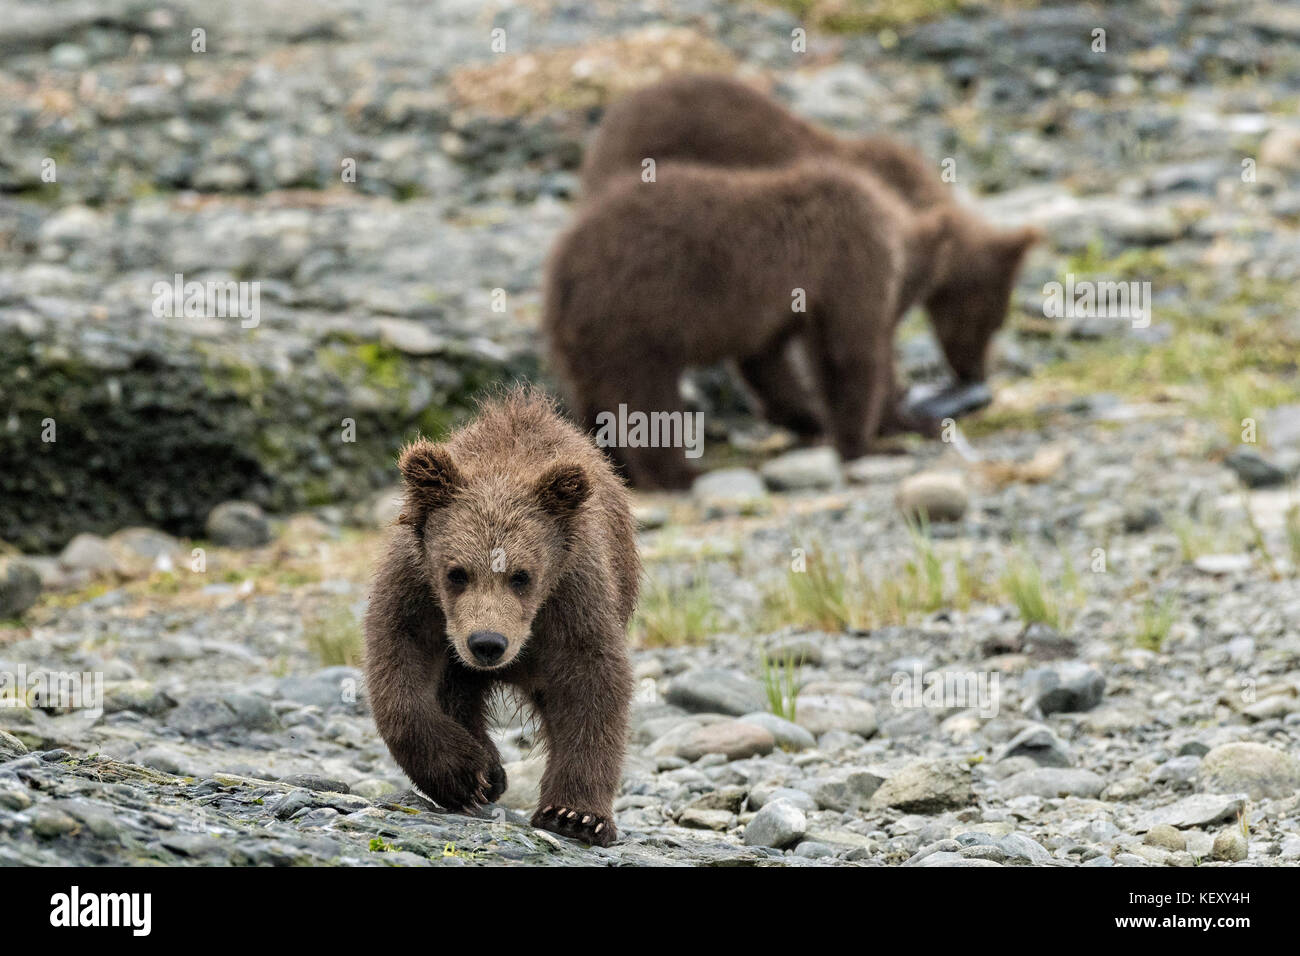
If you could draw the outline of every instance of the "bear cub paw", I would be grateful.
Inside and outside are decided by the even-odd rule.
[[[507,780],[504,768],[497,762],[482,771],[450,772],[443,775],[426,791],[414,788],[419,795],[449,812],[473,815],[484,805],[495,802],[506,790]]]
[[[575,808],[551,805],[538,810],[532,818],[532,825],[587,844],[603,846],[610,846],[617,837],[617,831],[612,819],[593,813],[587,813]]]

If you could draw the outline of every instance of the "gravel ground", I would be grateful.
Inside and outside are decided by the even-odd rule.
[[[144,495],[127,532],[89,511],[37,526],[61,499],[41,481],[0,483],[9,500],[31,503],[14,540],[35,555],[0,560],[0,674],[102,674],[104,711],[0,707],[0,863],[1185,866],[1300,865],[1300,522],[1296,520],[1300,234],[1300,17],[1275,4],[1136,3],[1104,14],[1085,4],[1018,5],[846,34],[812,29],[806,55],[788,52],[796,17],[781,7],[707,0],[677,4],[265,3],[4,2],[0,4],[0,134],[13,145],[0,160],[0,333],[21,337],[27,359],[0,380],[6,399],[42,388],[41,361],[87,356],[89,368],[139,370],[137,348],[177,361],[202,337],[229,361],[274,371],[276,395],[303,395],[302,420],[363,406],[400,429],[452,417],[467,384],[530,359],[544,251],[570,214],[582,142],[610,94],[682,63],[745,71],[804,113],[845,130],[890,129],[956,164],[958,186],[998,221],[1038,223],[1050,237],[1028,264],[1000,350],[993,407],[969,421],[965,443],[900,442],[898,454],[849,463],[801,450],[736,410],[724,376],[700,376],[692,396],[710,415],[709,473],[689,495],[637,497],[649,581],[632,637],[639,684],[613,848],[585,848],[527,826],[541,764],[532,729],[504,701],[497,732],[512,786],[481,818],[443,814],[413,795],[374,731],[356,658],[357,625],[393,493],[363,493],[396,477],[377,457],[322,494],[303,492],[324,442],[227,494],[263,505],[202,518]],[[176,272],[263,280],[266,310],[258,333],[150,322],[141,289]],[[1152,323],[1043,317],[1044,284],[1072,274],[1152,283]],[[338,336],[391,349],[437,383],[424,393],[317,375]],[[914,317],[899,342],[903,367],[918,381],[937,374],[938,352]],[[336,182],[341,157],[358,159],[357,183]],[[940,520],[920,530],[903,517],[920,506]],[[506,29],[504,61],[487,47],[492,27]],[[39,179],[44,157],[59,161],[57,188]],[[190,53],[192,27],[206,27],[208,54]],[[1090,50],[1095,27],[1106,28],[1109,53]],[[19,601],[35,570],[42,597]]]

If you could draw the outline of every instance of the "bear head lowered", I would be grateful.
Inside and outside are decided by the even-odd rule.
[[[935,279],[924,302],[943,353],[958,380],[964,382],[981,382],[986,379],[989,353],[994,335],[1004,324],[1020,267],[1027,252],[1043,235],[1040,230],[1030,227],[1008,230],[996,229],[959,214],[948,216],[954,233],[935,263]]]

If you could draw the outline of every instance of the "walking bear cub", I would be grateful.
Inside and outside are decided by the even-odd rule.
[[[625,631],[636,602],[639,566],[627,492],[603,455],[571,425],[558,416],[551,401],[534,391],[516,390],[485,404],[478,418],[442,445],[419,439],[402,450],[399,463],[405,486],[405,506],[375,577],[365,624],[366,678],[376,725],[395,760],[422,793],[449,811],[464,811],[499,798],[508,781],[488,731],[487,708],[490,692],[503,685],[514,689],[538,714],[548,757],[533,825],[590,843],[608,846],[616,837],[612,804],[620,780],[632,683]]]
[[[874,177],[842,163],[813,159],[776,169],[732,170],[689,164],[660,164],[655,183],[613,183],[583,210],[555,248],[548,268],[543,321],[556,371],[565,384],[573,413],[589,428],[624,404],[631,413],[679,413],[679,376],[687,367],[734,359],[769,419],[801,433],[818,430],[821,419],[839,453],[848,460],[865,454],[896,402],[892,338],[903,309],[928,288],[931,260],[942,253],[948,213],[942,209],[917,214]],[[681,449],[629,447],[610,450],[638,487],[681,488],[694,477]],[[824,407],[810,408],[786,346],[801,339]]]
[[[643,160],[692,162],[734,169],[785,166],[809,157],[835,158],[870,172],[896,191],[913,210],[949,209],[946,251],[932,262],[924,302],[946,360],[960,382],[979,382],[985,378],[987,355],[992,338],[1004,322],[1011,290],[1026,250],[1042,236],[1036,229],[1003,230],[993,227],[954,201],[950,187],[941,181],[932,165],[910,147],[884,136],[844,140],[796,116],[776,100],[743,83],[723,76],[687,74],[641,89],[609,108],[584,158],[581,183],[588,201],[596,200],[605,187],[640,181]]]

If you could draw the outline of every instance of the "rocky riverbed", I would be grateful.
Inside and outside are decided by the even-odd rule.
[[[0,674],[32,691],[48,673],[102,681],[102,713],[46,698],[44,707],[0,707],[0,863],[77,863],[1252,866],[1300,865],[1300,533],[1294,477],[1300,460],[1300,230],[1300,21],[1290,8],[1261,3],[991,4],[915,19],[735,2],[603,4],[351,3],[3,2],[0,38],[0,280],[0,538],[28,554],[0,557]],[[526,716],[503,700],[498,732],[512,787],[482,818],[442,814],[410,793],[369,720],[357,643],[370,566],[394,511],[390,451],[421,428],[435,433],[459,418],[484,382],[540,374],[534,335],[542,257],[570,213],[583,140],[610,95],[682,66],[740,71],[814,118],[846,130],[890,129],[955,167],[957,185],[998,221],[1043,226],[1000,346],[994,402],[949,443],[900,442],[896,454],[845,464],[751,421],[725,374],[696,376],[690,400],[709,414],[708,473],[689,495],[637,497],[647,582],[632,637],[639,684],[614,848],[585,848],[527,826],[541,763]],[[185,278],[261,283],[260,322],[155,316],[153,283]],[[1151,283],[1150,322],[1047,314],[1045,285],[1068,278]],[[923,381],[941,365],[921,319],[910,318],[899,343],[904,370]],[[808,50],[792,52],[790,31],[803,26]]]

